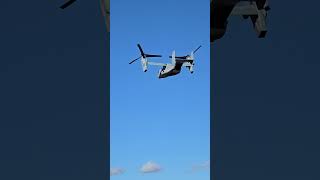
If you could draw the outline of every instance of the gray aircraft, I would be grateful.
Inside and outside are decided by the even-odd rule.
[[[193,70],[194,64],[194,55],[196,52],[201,46],[200,46],[196,49],[189,54],[191,55],[180,56],[176,56],[175,51],[173,51],[171,56],[168,57],[171,58],[171,63],[165,64],[166,63],[151,62],[147,59],[149,58],[156,57],[163,57],[160,55],[148,54],[144,53],[140,44],[137,44],[138,47],[141,54],[141,56],[128,63],[131,64],[139,59],[141,59],[141,63],[143,71],[146,72],[148,67],[148,65],[161,66],[162,66],[162,70],[161,68],[158,73],[158,78],[165,78],[171,76],[178,75],[181,71],[182,67],[187,67],[185,68],[189,69],[190,73],[193,73],[194,69]]]
[[[259,38],[265,38],[267,31],[267,26],[266,22],[267,16],[267,12],[270,8],[267,0],[211,0],[210,6],[211,10],[210,29],[211,27],[210,40],[212,42],[223,37],[226,31],[227,27],[228,19],[230,15],[241,16],[246,19],[250,17],[250,18],[257,33]]]

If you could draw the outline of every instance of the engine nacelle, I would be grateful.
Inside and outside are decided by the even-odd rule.
[[[142,68],[144,72],[147,72],[147,65],[148,63],[146,59],[142,57],[141,58],[141,62]]]
[[[189,67],[189,70],[191,74],[194,72],[193,66],[195,65],[193,65]]]

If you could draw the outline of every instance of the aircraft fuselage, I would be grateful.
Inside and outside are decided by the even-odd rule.
[[[181,66],[167,65],[168,66],[164,66],[161,70],[160,68],[158,77],[161,78],[165,78],[167,77],[176,75],[180,73],[181,71]]]

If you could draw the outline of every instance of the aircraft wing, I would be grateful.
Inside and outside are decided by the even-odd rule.
[[[148,65],[161,66],[167,66],[167,64],[163,63],[152,62],[148,62]]]

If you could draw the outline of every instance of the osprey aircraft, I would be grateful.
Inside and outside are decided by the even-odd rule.
[[[241,16],[246,19],[250,17],[253,24],[253,26],[257,33],[259,38],[265,38],[267,31],[267,26],[266,22],[267,16],[267,11],[271,10],[268,4],[268,0],[211,0],[210,7],[211,11],[210,16],[211,16],[210,21],[210,26],[211,30],[210,37],[210,41],[212,42],[223,37],[225,33],[227,28],[228,18],[231,15],[237,16]]]
[[[100,1],[102,12],[105,18],[107,27],[107,31],[110,32],[110,0],[100,0]],[[68,7],[73,4],[76,0],[68,0],[68,1],[64,3],[64,4],[59,7],[62,9],[64,9]]]
[[[137,58],[128,63],[131,64],[139,59],[141,59],[141,63],[143,71],[146,72],[148,67],[148,65],[161,66],[162,66],[158,73],[158,78],[165,78],[171,76],[178,75],[181,71],[182,67],[186,67],[191,72],[189,73],[193,73],[194,59],[194,55],[196,52],[201,46],[200,46],[196,49],[189,54],[191,55],[180,56],[176,56],[175,51],[173,51],[171,56],[168,57],[171,58],[171,63],[166,64],[164,63],[151,62],[147,59],[153,57],[163,57],[160,55],[148,54],[144,53],[140,44],[137,44],[138,47],[141,55]]]

